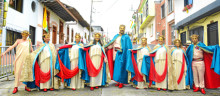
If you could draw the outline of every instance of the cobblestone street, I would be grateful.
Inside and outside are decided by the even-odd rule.
[[[28,92],[24,90],[24,85],[20,86],[19,89],[18,93],[14,94],[12,94],[13,88],[14,78],[11,77],[9,80],[11,81],[6,81],[6,79],[4,79],[0,80],[0,96],[71,96],[69,95],[74,96],[172,96],[204,96],[199,92],[193,92],[192,90],[176,91],[171,92],[167,91],[158,91],[154,89],[136,89],[132,87],[130,86],[132,85],[127,85],[121,89],[118,88],[114,86],[116,82],[112,81],[111,84],[108,86],[110,87],[102,87],[93,91],[90,91],[89,87],[86,87],[86,88],[74,91],[67,89],[62,88],[59,90],[45,92],[36,90],[31,91],[33,92]],[[206,89],[207,94],[205,95],[208,96],[219,96],[220,94],[220,89],[216,89],[210,90]]]

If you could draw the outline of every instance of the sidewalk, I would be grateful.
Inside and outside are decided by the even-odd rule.
[[[20,86],[19,89],[18,93],[14,94],[12,94],[13,89],[14,85],[13,86],[14,80],[13,76],[11,76],[10,79],[10,81],[6,81],[6,79],[1,79],[0,82],[0,96],[156,96],[179,96],[199,96],[204,95],[199,92],[194,92],[191,90],[175,91],[171,92],[167,91],[158,91],[155,89],[136,89],[130,86],[131,85],[126,85],[124,88],[120,89],[114,86],[116,84],[113,80],[110,84],[109,87],[102,87],[93,91],[90,91],[89,87],[84,88],[79,90],[73,91],[70,89],[64,89],[63,87],[59,90],[45,92],[36,90],[31,91],[33,92],[28,92],[24,90],[24,85]],[[211,89],[206,89],[206,96],[219,96],[220,94],[220,89],[215,89],[209,90]]]

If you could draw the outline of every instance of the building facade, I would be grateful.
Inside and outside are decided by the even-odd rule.
[[[49,32],[51,35],[51,42],[54,44],[64,44],[64,41],[68,39],[69,43],[74,41],[74,33],[78,32],[82,35],[84,42],[87,42],[87,37],[89,25],[81,16],[77,10],[73,10],[73,7],[69,8],[69,7],[58,0],[51,1],[43,0],[45,1],[33,0],[6,0],[9,4],[6,21],[6,27],[3,27],[2,32],[2,46],[11,46],[17,39],[21,38],[21,34],[20,34],[23,30],[27,30],[32,34],[28,37],[32,40],[32,44],[35,45],[39,42],[42,42],[42,36],[45,32],[42,27],[43,18],[45,9],[46,8],[48,26]],[[70,25],[65,22],[71,22],[69,21],[76,22],[76,24],[74,25]]]
[[[207,0],[209,1],[203,0],[175,0],[175,29],[178,30],[178,34],[183,44],[186,44],[187,41],[190,41],[190,36],[193,34],[198,34],[199,36],[199,40],[207,45],[213,45],[220,44],[220,39],[219,41],[220,35],[219,30],[220,26],[219,21],[220,23],[220,0]]]
[[[158,42],[158,36],[163,34],[166,39],[165,42],[168,45],[172,45],[173,43],[172,41],[178,37],[177,33],[174,29],[175,21],[174,0],[141,0],[141,2],[138,9],[139,15],[133,20],[139,20],[134,27],[135,28],[139,28],[139,30],[135,30],[137,39],[139,39],[144,36],[148,38],[148,43],[151,44],[157,44]],[[139,26],[139,27],[137,26],[138,24]]]

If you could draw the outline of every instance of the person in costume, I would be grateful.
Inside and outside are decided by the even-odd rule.
[[[58,82],[58,78],[54,76],[58,73],[58,70],[55,70],[56,52],[55,46],[51,43],[49,43],[50,39],[50,34],[48,33],[45,34],[43,34],[43,42],[40,46],[39,48],[34,51],[28,56],[27,57],[24,64],[24,71],[23,69],[22,74],[23,78],[20,80],[23,81],[28,87],[32,88],[36,88],[43,89],[44,93],[45,91],[46,93],[49,88],[52,91],[59,88]]]
[[[118,86],[120,88],[124,87],[123,86],[123,84],[128,84],[128,72],[126,70],[126,57],[127,51],[128,49],[132,49],[132,43],[130,39],[129,35],[125,34],[125,25],[120,25],[119,30],[120,30],[119,34],[115,35],[113,39],[106,45],[105,46],[108,59],[109,66],[111,78],[112,79],[118,83],[114,86]]]
[[[29,34],[30,35],[28,31],[25,30],[21,32],[22,38],[22,39],[15,40],[17,41],[4,52],[1,54],[1,58],[3,56],[14,48],[16,47],[16,54],[14,64],[14,70],[15,78],[14,87],[13,94],[15,94],[18,90],[18,86],[22,84],[22,82],[20,82],[21,74],[22,69],[23,71],[23,62],[28,54],[33,51],[32,44],[31,40],[29,39],[28,38]],[[25,90],[28,91],[30,91],[30,89],[28,89],[25,85]]]
[[[166,91],[168,87],[169,90],[173,90],[173,77],[172,72],[173,74],[173,67],[171,63],[171,58],[168,46],[164,44],[165,38],[165,37],[161,35],[161,36],[158,37],[159,44],[155,46],[153,50],[151,51],[150,58],[149,58],[145,60],[150,61],[150,68],[148,72],[144,72],[142,73],[146,73],[147,76],[149,76],[149,86],[150,88],[154,80],[155,83],[155,86],[159,92],[162,88],[165,92]]]
[[[141,70],[143,69],[142,66],[142,62],[144,55],[149,55],[149,54],[151,50],[150,48],[147,44],[147,38],[143,37],[142,39],[141,37],[141,44],[137,49],[129,50],[128,49],[127,57],[128,55],[127,60],[127,66],[126,68],[128,72],[128,82],[134,86],[132,87],[136,87],[136,89],[140,89],[147,88],[148,86],[146,82],[146,78],[144,74],[143,75]]]
[[[95,89],[93,88],[99,88],[99,86],[104,86],[108,84],[111,80],[110,81],[109,67],[107,62],[107,58],[105,54],[105,52],[103,48],[102,42],[100,40],[101,34],[99,33],[95,33],[94,37],[94,41],[92,42],[90,42],[89,46],[84,47],[84,49],[86,52],[86,62],[88,73],[89,77],[90,75],[89,82],[86,83],[89,83],[90,89],[91,91]]]
[[[175,45],[172,49],[171,47],[171,52],[172,64],[174,67],[173,74],[171,75],[174,75],[173,82],[174,80],[173,85],[175,90],[177,90],[190,89],[189,82],[189,78],[187,74],[187,69],[188,59],[185,53],[185,51],[186,49],[182,47],[181,42],[179,39],[175,39],[174,41],[174,45]]]
[[[56,75],[62,79],[62,82],[66,81],[65,82],[64,86],[65,85],[72,89],[72,90],[81,89],[79,88],[84,88],[85,80],[89,80],[85,78],[87,71],[86,67],[84,63],[85,58],[83,56],[83,50],[82,52],[83,44],[79,42],[81,38],[80,34],[77,33],[75,36],[75,41],[73,43],[61,46],[59,49],[57,56],[57,58],[55,68],[60,72]]]
[[[188,73],[190,77],[190,83],[191,89],[194,81],[195,89],[194,87],[194,92],[196,92],[200,90],[202,94],[206,94],[204,87],[205,88],[209,88],[209,89],[213,88],[217,88],[220,87],[220,66],[219,68],[220,63],[219,59],[220,59],[219,55],[220,53],[219,51],[220,49],[218,45],[211,46],[207,46],[204,44],[198,41],[198,39],[199,35],[193,34],[191,37],[193,44],[191,44],[188,48],[186,52],[189,62],[188,68],[189,72]]]

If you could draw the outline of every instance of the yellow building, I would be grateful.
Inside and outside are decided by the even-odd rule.
[[[140,39],[142,36],[143,38],[143,36],[148,38],[148,43],[150,43],[156,39],[155,32],[155,7],[154,0],[142,0],[142,1],[139,6],[138,12],[141,14],[140,19],[140,23],[139,34],[138,38]]]
[[[199,41],[200,41],[207,45],[214,45],[218,44],[220,45],[220,24],[219,25],[220,19],[220,0],[217,0],[212,2],[206,6],[204,6],[195,12],[193,12],[191,15],[190,12],[194,11],[193,9],[188,9],[190,15],[184,19],[180,20],[175,26],[175,27],[178,31],[179,36],[181,40],[183,43],[184,44],[188,41],[190,41],[190,36],[193,34],[198,34],[199,36]],[[195,6],[200,2],[195,2],[193,6],[193,7],[197,8],[199,8]],[[179,13],[179,16],[185,16],[180,13]],[[178,17],[178,14],[176,14],[177,16],[175,17]],[[185,14],[187,14],[186,12]]]

